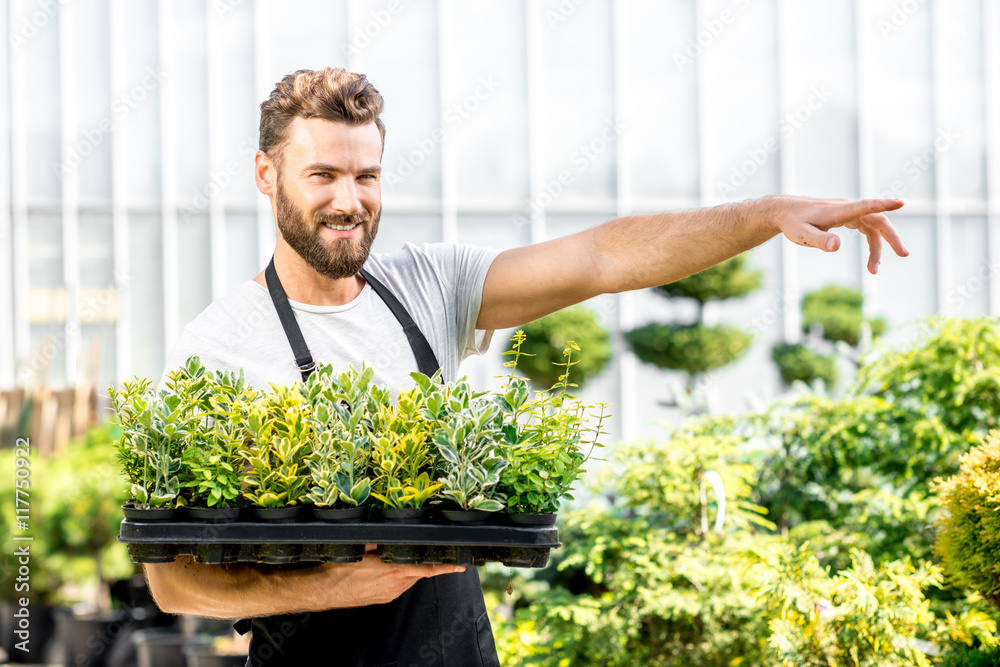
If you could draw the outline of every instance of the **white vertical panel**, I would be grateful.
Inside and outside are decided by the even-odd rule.
[[[529,203],[536,204],[542,189],[542,180],[544,176],[544,169],[541,134],[541,126],[544,111],[543,107],[542,82],[540,7],[531,0],[525,0],[524,6],[525,20],[527,104]],[[530,239],[532,244],[541,242],[547,239],[545,213],[541,206],[530,205]]]
[[[940,151],[935,143],[935,155],[934,166],[936,214],[935,218],[937,289],[936,312],[948,314],[952,310],[947,297],[952,288],[953,283],[951,223],[950,158],[947,147]],[[947,77],[944,69],[943,56],[946,45],[942,44],[943,31],[938,28],[947,18],[948,9],[944,0],[930,0],[930,10],[932,14],[930,31],[932,72],[931,78],[932,92],[932,111],[934,134],[936,138],[939,129],[948,126],[944,111],[946,107],[944,101],[947,95]]]
[[[710,128],[707,122],[710,101],[707,74],[706,57],[697,57],[694,64],[695,69],[696,111],[698,122],[698,154],[699,190],[700,206],[708,206],[715,202],[717,197],[712,186],[714,181],[712,166],[708,156],[713,154]],[[704,0],[695,0],[695,7],[692,34],[697,39],[698,32],[705,23],[707,17]]]
[[[455,56],[453,52],[454,18],[455,9],[452,0],[437,0],[438,22],[437,26],[438,50],[438,79],[440,128],[447,127],[446,111],[453,100],[454,90],[453,64]],[[441,190],[442,240],[446,243],[455,243],[458,238],[456,198],[457,182],[457,160],[455,142],[449,133],[445,132],[441,142]]]
[[[223,84],[225,58],[219,51],[222,44],[219,23],[223,20],[209,2],[206,8],[207,95],[208,117],[208,160],[210,183],[214,175],[225,172],[225,134],[223,130]],[[211,300],[215,300],[225,295],[227,270],[225,215],[222,188],[211,188],[207,190],[209,197],[209,225]]]
[[[800,289],[799,280],[799,247],[781,237],[781,286],[784,306],[782,310],[783,340],[788,343],[798,343],[801,337]],[[779,114],[784,114],[795,106],[789,98],[789,67],[791,27],[788,20],[790,0],[777,0],[775,6],[776,35],[777,39],[776,68],[778,104]],[[778,131],[779,155],[779,181],[781,194],[796,194],[796,151],[793,133]]]
[[[626,28],[628,24],[627,4],[621,0],[612,0],[612,25],[613,77],[616,126],[619,130],[616,142],[616,213],[618,217],[632,214],[632,165],[631,140],[633,131],[628,112],[630,100],[627,79],[629,70],[626,47],[628,40]],[[616,352],[619,358],[619,405],[617,411],[620,416],[620,440],[632,440],[637,434],[636,394],[636,373],[637,359],[620,342],[620,337],[616,337]],[[617,296],[619,331],[628,331],[635,328],[635,295],[631,292],[623,292]]]
[[[14,340],[15,330],[13,256],[13,230],[10,204],[11,200],[10,183],[11,176],[9,131],[10,125],[9,106],[10,102],[9,87],[9,43],[0,47],[0,389],[6,390],[15,386]],[[10,34],[9,12],[0,11],[0,34]]]
[[[23,48],[13,48],[10,52],[10,124],[12,253],[14,333],[13,338],[16,363],[25,363],[28,359],[31,347],[28,307],[29,280],[28,245],[28,189],[27,176],[28,170],[27,121],[26,66]],[[10,1],[9,25],[13,25],[20,14],[16,9],[17,0]]]
[[[989,284],[989,313],[995,315],[1000,314],[1000,276],[993,266],[993,262],[1000,260],[1000,46],[997,39],[997,32],[1000,28],[1000,3],[985,1],[983,5],[982,29],[983,35],[985,102],[985,129],[987,144],[986,152],[987,160],[987,185],[986,192],[988,208],[987,231],[991,268]]]
[[[79,306],[79,198],[78,169],[71,168],[63,171],[62,182],[62,238],[63,282],[66,293],[65,348],[65,376],[67,385],[75,385],[80,341]],[[62,5],[59,17],[59,44],[61,144],[61,155],[70,155],[77,138],[76,89],[76,58],[74,14],[76,3],[68,2]]]
[[[127,200],[128,176],[128,158],[127,127],[122,123],[109,137],[111,142],[113,258],[115,282],[119,290],[115,343],[115,378],[119,381],[132,376],[132,335],[131,300],[128,296],[128,291],[131,287]],[[126,29],[124,11],[124,0],[109,0],[110,69],[110,88],[112,104],[126,87],[124,71]]]
[[[159,59],[162,76],[160,96],[161,200],[162,230],[164,341],[164,356],[168,355],[179,332],[179,292],[177,232],[177,136],[175,128],[176,102],[175,64],[173,57],[175,45],[175,24],[172,10],[174,6],[167,0],[159,0]]]
[[[855,0],[853,7],[855,22],[855,67],[857,87],[858,161],[858,189],[861,197],[874,196],[873,116],[870,102],[871,98],[871,83],[867,66],[869,54],[870,25],[874,23],[871,16],[865,12],[865,0]],[[878,300],[877,283],[874,276],[867,272],[868,247],[866,243],[860,243],[857,248],[861,256],[861,271],[860,282],[864,299],[863,310],[866,317],[874,317],[878,312]]]
[[[258,105],[268,97],[274,83],[269,80],[267,65],[270,59],[268,35],[266,29],[269,11],[265,0],[254,0],[254,24],[255,58],[254,67]],[[274,222],[269,201],[266,197],[257,196],[257,230],[258,260],[261,268],[267,265],[273,253]]]

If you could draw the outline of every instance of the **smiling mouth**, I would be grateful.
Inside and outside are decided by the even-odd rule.
[[[356,223],[353,224],[337,225],[329,223],[323,223],[325,227],[333,230],[340,231],[349,231],[353,229],[359,225]]]

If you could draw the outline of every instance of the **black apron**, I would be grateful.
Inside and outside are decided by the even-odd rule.
[[[242,633],[253,630],[247,667],[325,665],[379,667],[403,667],[436,665],[462,667],[500,667],[486,610],[477,568],[469,567],[464,572],[422,579],[394,601],[382,605],[256,618],[237,622],[236,627]],[[360,273],[391,311],[404,330],[421,372],[431,377],[440,367],[426,339],[398,299],[379,281],[362,268]],[[270,294],[304,381],[316,367],[274,268],[273,258],[265,273]]]

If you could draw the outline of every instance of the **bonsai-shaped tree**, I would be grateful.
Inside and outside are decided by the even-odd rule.
[[[517,369],[526,376],[535,389],[546,390],[556,385],[562,372],[563,351],[568,341],[572,340],[588,352],[573,367],[574,383],[581,388],[587,380],[602,373],[610,362],[612,353],[610,332],[601,323],[595,312],[583,306],[573,306],[558,311],[522,326],[525,338],[522,344]],[[507,352],[512,351],[514,343],[513,339],[508,343]]]
[[[873,339],[882,334],[888,326],[883,318],[865,318],[863,314],[863,293],[860,289],[838,285],[829,285],[805,294],[801,304],[803,332],[816,331],[822,338],[846,352],[847,357],[856,361],[871,343],[867,332]],[[772,349],[772,358],[779,368],[782,379],[787,386],[798,380],[810,384],[821,378],[829,386],[837,381],[836,354],[824,354],[813,345],[781,343]],[[854,350],[843,350],[846,345]]]
[[[743,297],[761,288],[763,271],[747,268],[747,254],[742,254],[679,281],[655,288],[656,292],[669,298],[693,300],[697,306],[696,316],[693,322],[673,324],[654,323],[625,333],[625,337],[634,353],[643,361],[662,368],[682,371],[687,374],[686,391],[689,397],[694,391],[700,378],[710,372],[723,368],[740,358],[752,344],[753,336],[739,327],[724,324],[709,326],[703,323],[704,305],[709,302]]]

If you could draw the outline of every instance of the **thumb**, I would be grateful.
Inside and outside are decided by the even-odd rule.
[[[786,235],[790,240],[799,245],[816,248],[829,252],[836,251],[840,246],[840,238],[835,234],[818,229],[809,225],[802,225],[791,233]]]

